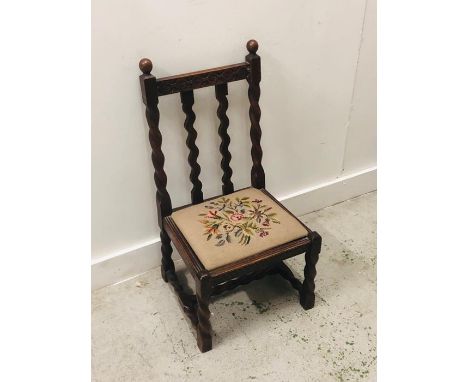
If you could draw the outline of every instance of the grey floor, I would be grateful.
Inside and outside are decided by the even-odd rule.
[[[301,217],[302,221],[322,235],[323,243],[316,281],[318,298],[314,309],[305,312],[299,304],[297,293],[280,276],[269,276],[214,300],[211,306],[214,335],[212,351],[202,354],[198,350],[190,323],[185,319],[169,286],[160,279],[159,269],[152,270],[134,279],[95,291],[92,296],[92,381],[372,381],[376,379],[376,193],[370,193]],[[303,255],[287,261],[298,277],[302,277]],[[180,260],[177,267],[184,270]]]

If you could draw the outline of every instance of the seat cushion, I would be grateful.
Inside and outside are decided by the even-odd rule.
[[[260,190],[253,188],[249,188],[176,211],[172,214],[172,218],[196,254],[207,270],[213,269],[247,257],[288,242],[297,239],[307,236],[308,232],[301,223],[280,205]]]

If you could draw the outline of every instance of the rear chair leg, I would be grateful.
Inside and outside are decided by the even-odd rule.
[[[315,303],[315,284],[314,280],[316,275],[316,263],[318,262],[321,245],[321,237],[317,233],[313,232],[309,235],[312,242],[311,243],[305,254],[305,260],[306,264],[304,270],[304,280],[300,294],[300,303],[302,307],[306,310],[313,308]]]
[[[199,281],[197,279],[197,290],[196,294],[197,302],[197,314],[198,318],[197,331],[197,344],[201,352],[206,352],[212,349],[212,329],[210,321],[209,299],[211,294],[211,281],[208,275],[202,275]]]
[[[161,274],[164,281],[168,283],[168,279],[167,272],[175,272],[175,268],[174,263],[171,257],[173,250],[171,245],[171,241],[168,235],[165,230],[161,230],[160,236],[161,240],[161,251],[162,255],[161,266]]]

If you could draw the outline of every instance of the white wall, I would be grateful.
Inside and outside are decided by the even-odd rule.
[[[138,81],[138,61],[143,57],[149,57],[154,63],[153,73],[158,77],[244,61],[246,41],[254,37],[260,44],[258,53],[262,58],[261,97],[264,163],[268,191],[280,198],[297,213],[304,213],[375,188],[376,145],[375,0],[260,0],[255,1],[171,0],[94,0],[92,4],[92,239],[93,282],[96,287],[139,273],[158,263],[158,234],[147,129]],[[189,189],[186,138],[178,94],[160,98],[161,121],[169,188],[174,206],[189,203]],[[219,141],[217,134],[216,102],[213,88],[195,90],[195,126],[198,131],[204,195],[208,197],[221,193]],[[247,87],[245,82],[235,82],[229,88],[229,109],[233,178],[236,187],[248,186],[250,178],[250,152]]]

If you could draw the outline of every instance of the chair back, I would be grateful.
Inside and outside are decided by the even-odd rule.
[[[192,184],[191,197],[192,204],[197,204],[203,202],[202,183],[199,178],[201,168],[197,161],[199,150],[196,144],[197,132],[194,127],[196,117],[192,108],[194,103],[194,90],[205,87],[214,86],[216,98],[218,102],[217,115],[220,121],[218,131],[221,140],[220,151],[222,156],[221,167],[223,171],[222,182],[222,191],[224,195],[234,192],[234,186],[231,180],[232,172],[230,162],[232,157],[229,151],[230,138],[228,132],[229,120],[226,113],[228,108],[228,83],[247,79],[248,85],[248,96],[250,104],[249,115],[251,123],[250,136],[252,144],[251,153],[253,163],[251,171],[251,185],[257,189],[265,188],[265,176],[261,161],[263,154],[260,143],[261,136],[260,119],[261,113],[259,105],[261,72],[260,58],[256,53],[258,49],[258,44],[254,39],[247,42],[248,55],[242,63],[161,78],[156,78],[151,72],[153,68],[152,62],[146,58],[141,59],[139,65],[141,72],[140,81],[143,101],[146,106],[146,116],[149,127],[149,139],[152,150],[152,161],[155,169],[154,178],[157,189],[156,196],[159,222],[162,228],[162,219],[172,213],[171,199],[167,189],[167,177],[163,167],[165,159],[162,150],[162,138],[159,126],[159,119],[158,98],[169,94],[180,93],[182,109],[186,116],[184,126],[187,133],[186,143],[189,150],[188,162],[191,168],[190,179]]]

